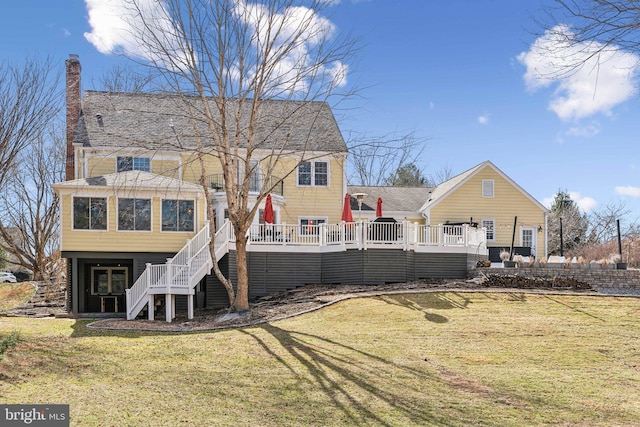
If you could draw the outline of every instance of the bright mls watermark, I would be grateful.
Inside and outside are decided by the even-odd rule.
[[[11,405],[0,405],[0,425],[9,427],[14,426],[23,426],[27,425],[31,426],[50,427],[69,427],[69,405],[27,405],[13,404]]]

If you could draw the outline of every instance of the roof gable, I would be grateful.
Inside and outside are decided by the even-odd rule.
[[[420,210],[422,212],[432,208],[442,201],[460,187],[486,168],[490,168],[503,178],[504,180],[515,188],[541,210],[544,212],[549,212],[548,209],[534,198],[514,181],[498,168],[491,161],[485,161],[462,173],[444,182],[436,187],[433,191],[430,198],[424,203]]]

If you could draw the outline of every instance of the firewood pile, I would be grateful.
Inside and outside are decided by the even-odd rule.
[[[556,277],[549,279],[526,277],[517,274],[509,275],[502,275],[491,274],[485,275],[482,285],[487,287],[504,288],[529,289],[560,289],[583,290],[593,290],[590,284],[571,278]]]

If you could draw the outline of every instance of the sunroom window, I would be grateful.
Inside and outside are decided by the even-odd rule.
[[[107,198],[78,197],[73,198],[73,228],[77,230],[107,230]]]
[[[179,231],[192,232],[195,230],[194,223],[194,200],[162,200],[162,231]]]
[[[151,199],[120,198],[118,201],[118,230],[124,230],[128,231],[132,230],[141,231],[151,231]]]

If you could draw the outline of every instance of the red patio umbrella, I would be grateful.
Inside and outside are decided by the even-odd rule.
[[[274,220],[274,212],[272,202],[271,194],[268,194],[266,198],[264,211],[263,214],[263,218],[265,223],[273,224]]]
[[[353,222],[353,220],[351,208],[351,197],[348,193],[346,194],[345,195],[344,202],[342,216],[342,221],[349,222]]]
[[[379,198],[377,199],[376,212],[376,217],[382,217],[382,203],[383,203],[381,198]]]

